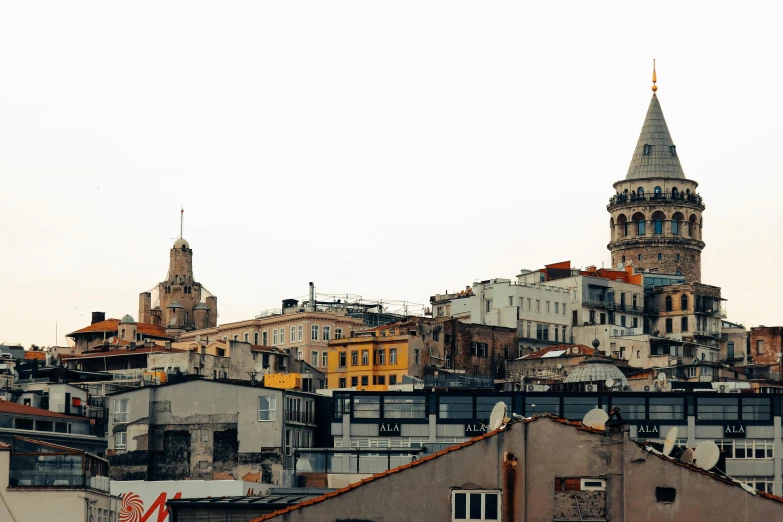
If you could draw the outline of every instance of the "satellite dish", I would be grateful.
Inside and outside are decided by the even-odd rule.
[[[694,450],[690,448],[686,448],[680,457],[680,461],[686,464],[692,464],[694,459]]]
[[[706,471],[712,469],[718,462],[720,455],[720,451],[717,445],[711,441],[705,441],[697,446],[694,451],[694,464],[698,467]]]
[[[606,387],[608,388],[612,388],[615,383],[614,379],[612,378],[607,378],[605,382]]]
[[[108,341],[109,344],[113,344],[115,339],[113,336],[109,338]]]
[[[662,382],[666,380],[666,374],[662,372],[658,374],[657,379]]]
[[[499,428],[503,422],[506,412],[506,404],[503,402],[498,402],[493,408],[490,416],[489,423],[489,429],[493,431]]]
[[[669,456],[671,453],[675,445],[678,433],[678,428],[675,426],[669,430],[664,442],[663,451],[663,455]]]
[[[563,368],[562,364],[557,364],[557,369],[560,370]]]
[[[195,337],[195,341],[198,342],[202,341],[201,340],[201,336],[200,335],[196,335]]]
[[[675,366],[677,364],[677,360],[672,359],[672,360],[669,361],[669,365],[671,366]]]
[[[228,336],[224,335],[222,339],[223,341],[227,341],[228,340]]]
[[[254,365],[254,371],[260,374],[261,373],[263,373],[264,367],[262,362],[259,362]]]
[[[582,424],[585,426],[595,429],[601,430],[605,429],[605,424],[609,418],[608,414],[602,409],[596,408],[591,410],[587,413],[583,419]]]

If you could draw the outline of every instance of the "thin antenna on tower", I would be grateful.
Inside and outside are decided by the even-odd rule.
[[[181,208],[180,227],[180,239],[183,238],[183,228],[184,214],[184,210],[181,203]]]

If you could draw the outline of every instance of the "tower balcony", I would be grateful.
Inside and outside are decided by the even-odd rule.
[[[617,250],[641,248],[670,247],[677,247],[702,251],[706,244],[700,239],[686,235],[658,234],[630,235],[618,238],[612,241],[607,245],[607,249],[611,251]]]
[[[659,204],[674,204],[688,206],[703,211],[705,208],[702,197],[696,193],[646,193],[642,194],[630,193],[631,194],[622,193],[611,197],[607,206],[607,210],[611,212],[612,210],[626,206],[632,206],[648,204],[656,205]]]

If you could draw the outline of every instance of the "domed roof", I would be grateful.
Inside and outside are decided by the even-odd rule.
[[[184,238],[180,237],[175,242],[173,248],[176,249],[180,249],[184,248],[189,249],[189,244]]]
[[[129,314],[127,314],[120,319],[120,323],[135,323],[135,321],[133,317]]]
[[[184,308],[181,303],[177,300],[173,300],[169,305],[168,308]]]
[[[201,302],[200,302],[192,309],[194,310],[203,309],[207,310],[209,309],[207,305],[205,303]]]
[[[596,383],[603,382],[610,378],[614,380],[616,384],[624,386],[628,385],[627,379],[621,371],[607,360],[599,357],[594,357],[584,361],[570,371],[569,375],[564,380],[565,383],[593,382]]]

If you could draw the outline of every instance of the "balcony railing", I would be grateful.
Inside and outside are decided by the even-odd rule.
[[[703,201],[700,195],[695,193],[691,194],[683,193],[679,193],[675,195],[670,193],[649,193],[637,194],[631,193],[629,194],[620,194],[613,196],[609,199],[608,207],[621,204],[643,202],[667,201],[688,203],[698,205],[703,205]]]
[[[315,424],[315,416],[314,412],[310,412],[293,410],[291,411],[287,411],[285,416],[287,422],[294,422],[306,424]]]
[[[632,313],[642,313],[642,307],[637,305],[600,300],[592,299],[583,300],[583,306],[597,308],[605,308],[603,309],[622,311]]]

